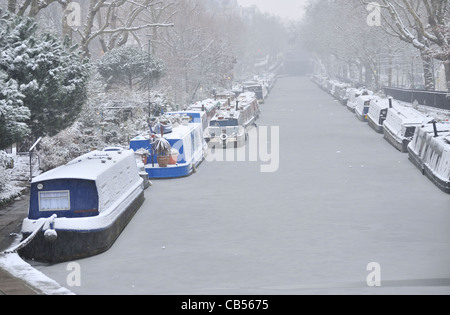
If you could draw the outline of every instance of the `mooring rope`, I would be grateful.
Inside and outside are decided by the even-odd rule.
[[[41,230],[42,230],[46,223],[50,223],[50,227],[54,222],[54,221],[57,217],[58,216],[54,215],[47,219],[48,220],[43,220],[39,225],[33,232],[33,233],[20,243],[17,245],[1,253],[2,254],[14,254],[31,243],[31,242]]]

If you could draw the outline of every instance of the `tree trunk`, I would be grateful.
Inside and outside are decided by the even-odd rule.
[[[389,65],[387,70],[388,72],[388,86],[391,87],[392,87],[393,73],[393,66],[391,54],[391,51],[389,51]]]
[[[444,64],[446,80],[447,91],[449,91],[450,93],[450,64],[449,62],[445,62]]]
[[[370,64],[371,63],[365,63],[364,67],[365,71],[365,84],[366,86],[370,86],[373,82],[373,80],[375,76],[372,68]]]
[[[434,91],[435,89],[435,81],[433,65],[433,61],[431,57],[430,57],[426,54],[422,52],[421,54],[423,66],[424,77],[425,85],[425,89],[430,91]]]

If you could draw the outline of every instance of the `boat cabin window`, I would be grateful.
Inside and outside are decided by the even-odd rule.
[[[234,126],[238,126],[238,120],[236,119],[225,119],[221,120],[217,120],[211,121],[210,126],[213,127],[223,127]]]
[[[410,138],[408,137],[413,137],[415,133],[415,127],[407,127],[405,133],[405,137]]]
[[[246,87],[247,90],[251,92],[262,92],[262,86],[258,86],[260,85],[256,86],[250,86]]]
[[[48,191],[46,192],[39,192],[39,211],[65,211],[70,210],[70,191]]]

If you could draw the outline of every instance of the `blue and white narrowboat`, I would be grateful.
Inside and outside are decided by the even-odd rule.
[[[24,240],[18,251],[21,256],[27,259],[51,263],[56,263],[80,259],[99,254],[106,251],[110,248],[144,201],[143,179],[139,175],[133,150],[116,150],[114,151],[93,151],[74,160],[65,165],[40,175],[32,180],[30,191],[30,200],[28,216],[23,222],[22,229]]]
[[[215,148],[240,147],[244,145],[246,141],[248,128],[255,124],[256,120],[259,118],[260,110],[258,101],[254,92],[244,92],[236,100],[236,105],[222,107],[211,121],[207,133],[208,142],[210,146]]]
[[[202,116],[202,125],[204,131],[206,131],[212,118],[214,117],[217,112],[219,108],[221,108],[226,101],[222,99],[218,100],[219,99],[207,99],[205,100],[196,102],[196,103],[190,105],[188,109],[188,113],[197,112],[204,112],[204,116]],[[232,96],[234,99],[234,94],[233,92]]]
[[[356,117],[361,121],[366,122],[368,121],[367,117],[369,110],[371,102],[379,99],[379,97],[374,95],[362,95],[356,99],[355,114]]]
[[[390,144],[403,153],[407,153],[408,149],[407,148],[415,133],[416,127],[418,127],[429,123],[432,119],[424,115],[418,111],[410,107],[402,106],[396,106],[388,109],[386,119],[383,124],[383,131],[384,137]]]
[[[432,122],[434,123],[426,125],[417,128],[413,140],[408,144],[409,159],[425,176],[444,192],[450,194],[450,126],[449,122],[443,123]]]
[[[152,132],[148,132],[140,135],[131,140],[130,147],[133,151],[146,150],[149,154],[148,158],[145,164],[145,169],[148,174],[149,179],[170,179],[184,177],[188,176],[195,172],[197,168],[204,159],[207,151],[207,145],[204,138],[203,123],[205,112],[188,111],[168,113],[165,114],[173,117],[172,128],[171,133],[162,135],[169,143],[171,148],[169,165],[158,163],[158,157],[153,148],[154,140],[156,135]]]

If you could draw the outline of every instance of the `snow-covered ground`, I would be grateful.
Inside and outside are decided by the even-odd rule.
[[[276,173],[261,173],[261,162],[204,162],[192,177],[177,180],[156,181],[146,193],[146,201],[111,249],[104,254],[79,261],[80,271],[80,286],[70,287],[70,291],[79,294],[373,294],[450,294],[450,196],[441,192],[416,169],[407,156],[394,149],[378,134],[306,78],[285,77],[280,79],[262,110],[259,126],[280,126],[280,167]],[[42,273],[64,286],[69,273],[67,263],[51,266],[32,264]],[[377,262],[381,268],[381,287],[367,287],[366,280],[369,274],[367,264]]]
[[[13,253],[7,253],[7,254],[0,252],[0,268],[6,271],[15,277],[21,279],[25,281],[33,287],[39,289],[43,294],[52,295],[74,295],[71,291],[60,285],[55,281],[51,279],[42,273],[20,258],[19,254]],[[19,243],[19,239],[17,239],[15,243],[11,246],[13,247]]]
[[[2,187],[0,190],[0,205],[4,201],[14,198],[20,195],[26,187],[27,181],[29,178],[29,159],[30,158],[11,154],[7,154],[3,151],[0,151],[0,163],[2,160],[4,164],[7,160],[9,164],[13,162],[14,168],[9,168],[1,167],[4,165],[0,165],[0,179]]]

